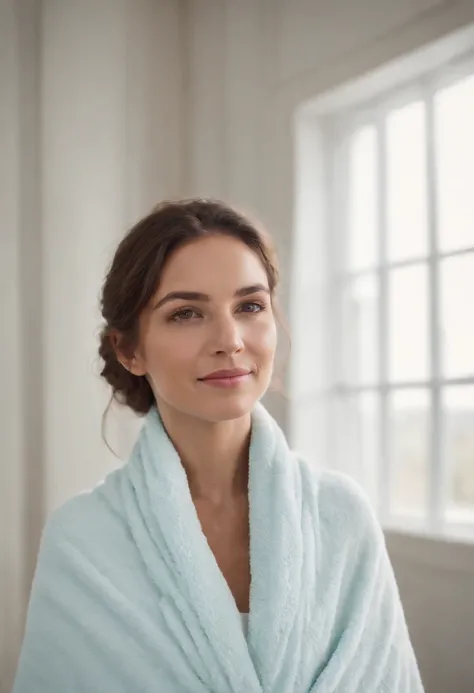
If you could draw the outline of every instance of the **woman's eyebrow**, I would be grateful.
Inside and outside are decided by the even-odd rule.
[[[210,297],[207,295],[199,292],[187,291],[172,291],[167,294],[161,299],[158,302],[153,309],[155,310],[167,303],[174,300],[204,301],[209,301]]]
[[[178,291],[171,291],[158,301],[153,310],[155,310],[161,307],[165,304],[174,300],[201,301],[210,301],[210,296],[201,292],[187,291]],[[238,289],[234,295],[240,297],[246,296],[254,293],[261,292],[269,293],[269,288],[262,284],[255,284]]]
[[[258,284],[248,286],[237,290],[234,295],[240,297],[249,295],[255,293],[260,292],[271,293],[268,287],[262,284],[258,283]]]

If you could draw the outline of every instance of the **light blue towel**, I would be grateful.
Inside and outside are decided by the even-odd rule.
[[[244,634],[236,604],[203,534],[181,462],[164,429],[155,408],[148,415],[129,464],[108,476],[104,483],[91,492],[80,495],[54,513],[45,530],[31,598],[26,633],[13,693],[421,693],[422,687],[382,534],[362,493],[352,482],[340,475],[316,472],[290,452],[282,432],[260,404],[253,413],[249,483],[251,542],[251,592],[248,640]]]

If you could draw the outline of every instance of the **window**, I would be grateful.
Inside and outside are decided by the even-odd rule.
[[[462,530],[474,535],[474,62],[447,72],[441,70],[386,97],[332,118],[329,154],[331,169],[329,224],[330,237],[328,334],[331,371],[327,403],[332,433],[329,450],[333,466],[350,472],[366,487],[385,525],[443,534]]]

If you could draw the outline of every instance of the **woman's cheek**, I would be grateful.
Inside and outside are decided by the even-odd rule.
[[[252,329],[251,342],[255,349],[262,353],[264,353],[272,356],[276,349],[277,335],[276,325],[273,318],[269,318],[264,321],[262,320],[258,325],[258,329]]]
[[[179,330],[167,341],[166,347],[168,356],[167,361],[178,363],[195,362],[198,357],[201,353],[205,340],[202,330],[198,330],[191,327],[185,326]]]

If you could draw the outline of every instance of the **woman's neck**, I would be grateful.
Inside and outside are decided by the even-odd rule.
[[[187,476],[191,494],[194,500],[207,501],[217,506],[223,505],[230,499],[248,493],[248,467],[251,421],[250,414],[238,419],[221,422],[207,422],[171,409],[170,407],[160,404],[159,409],[165,428],[179,455]]]

